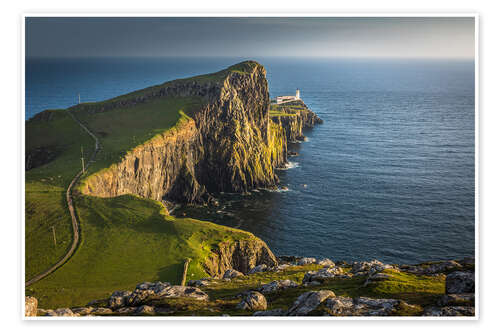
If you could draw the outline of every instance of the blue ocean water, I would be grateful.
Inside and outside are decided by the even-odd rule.
[[[374,258],[391,263],[412,263],[421,261],[474,256],[474,196],[475,190],[474,175],[474,65],[473,61],[417,60],[357,60],[290,58],[257,58],[267,69],[271,96],[293,94],[299,87],[303,101],[324,120],[324,124],[306,132],[307,142],[291,145],[290,149],[299,152],[299,156],[290,158],[290,169],[279,171],[280,181],[290,189],[280,192],[253,192],[250,196],[228,195],[217,210],[186,209],[191,215],[252,232],[266,241],[275,253],[283,255],[323,256],[338,260],[365,260]],[[45,109],[67,107],[76,103],[79,92],[83,101],[97,101],[170,80],[219,70],[244,59],[228,58],[143,58],[135,59],[30,59],[26,65],[26,118]]]

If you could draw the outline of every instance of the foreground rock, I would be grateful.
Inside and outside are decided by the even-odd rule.
[[[392,315],[401,307],[410,308],[415,311],[418,311],[417,307],[409,305],[404,301],[393,299],[377,299],[365,297],[354,298],[346,297],[333,297],[335,298],[330,298],[326,301],[325,305],[329,312],[328,315],[339,316],[388,316]]]
[[[228,269],[230,270],[226,270],[223,276],[223,279],[232,279],[238,277],[245,275],[244,274],[238,271],[233,269]]]
[[[445,307],[427,307],[424,311],[424,316],[475,316],[475,308],[471,306],[447,306]]]
[[[33,297],[28,296],[26,297],[25,298],[25,316],[28,317],[37,316],[37,309],[38,303],[37,299]]]
[[[310,271],[305,274],[302,281],[302,285],[309,285],[312,283],[314,284],[315,282],[320,284],[325,282],[331,279],[338,278],[347,278],[351,276],[346,275],[341,267],[329,267],[316,271]]]
[[[460,271],[456,271],[446,276],[446,293],[448,294],[475,293],[475,277],[474,273]]]
[[[298,297],[290,309],[286,313],[287,316],[304,316],[308,314],[314,310],[322,303],[329,298],[335,297],[335,293],[329,290],[321,290],[319,291],[311,291],[304,293]]]
[[[267,308],[267,301],[265,297],[265,296],[258,292],[253,291],[246,294],[241,302],[237,305],[237,309],[240,309],[252,311],[259,311],[266,310]]]
[[[353,262],[352,267],[351,273],[360,275],[361,274],[374,274],[378,272],[380,272],[386,269],[396,269],[396,267],[392,265],[385,264],[377,260],[373,260],[371,261]]]
[[[451,294],[443,295],[438,301],[438,305],[443,306],[459,306],[468,305],[473,306],[475,303],[475,294],[471,293],[468,293],[464,294]]]
[[[261,292],[265,294],[267,293],[271,293],[283,290],[290,288],[293,288],[298,287],[298,284],[293,281],[289,280],[276,280],[262,286],[259,290]]]
[[[436,262],[416,265],[404,265],[400,268],[403,270],[415,274],[430,275],[440,273],[444,273],[455,269],[459,269],[463,267],[461,264],[456,261],[452,260]]]

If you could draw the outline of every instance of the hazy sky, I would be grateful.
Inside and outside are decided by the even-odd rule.
[[[26,18],[26,55],[31,57],[146,56],[240,56],[244,57],[261,56],[312,56],[335,57],[387,57],[410,58],[474,58],[474,18],[151,18],[59,18]]]

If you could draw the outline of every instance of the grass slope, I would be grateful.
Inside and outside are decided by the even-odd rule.
[[[193,259],[189,267],[188,278],[197,278],[206,276],[201,264],[214,246],[220,242],[252,237],[249,233],[210,223],[187,218],[179,219],[167,215],[163,206],[155,201],[130,195],[111,198],[99,198],[87,196],[81,196],[76,199],[78,215],[82,223],[82,241],[78,250],[71,260],[50,276],[28,288],[27,292],[37,297],[41,308],[54,308],[68,306],[84,305],[91,300],[108,296],[111,291],[132,289],[139,281],[167,281],[173,283],[180,283],[184,259],[189,258]]]

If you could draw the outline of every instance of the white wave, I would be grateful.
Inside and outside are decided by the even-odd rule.
[[[297,162],[288,161],[285,166],[286,167],[280,168],[276,168],[279,170],[284,170],[293,169],[299,167],[299,163]]]

